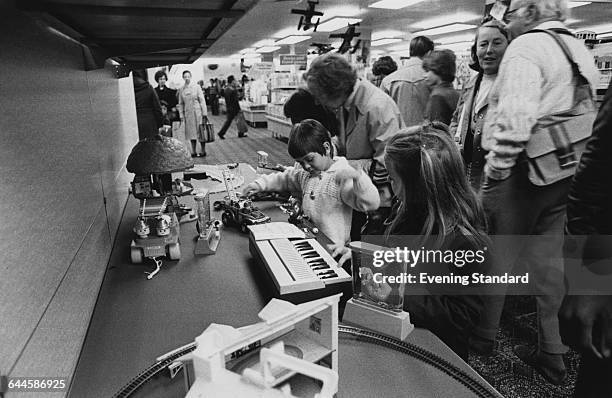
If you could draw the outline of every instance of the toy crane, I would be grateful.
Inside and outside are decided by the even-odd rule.
[[[196,212],[197,216],[196,228],[198,232],[197,240],[194,252],[196,255],[205,254],[215,254],[220,238],[220,221],[211,219],[210,212],[210,207],[209,194],[208,190],[205,190],[195,195],[195,199],[197,208]]]

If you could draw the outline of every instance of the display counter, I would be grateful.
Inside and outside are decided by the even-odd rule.
[[[194,223],[181,224],[180,236],[182,256],[178,262],[165,259],[161,271],[149,281],[144,273],[153,269],[152,260],[138,265],[130,263],[129,249],[138,212],[138,200],[129,197],[118,235],[72,384],[69,397],[110,397],[155,362],[155,358],[191,342],[212,322],[238,327],[258,322],[257,314],[272,297],[263,268],[254,261],[249,251],[248,236],[233,228],[223,228],[216,255],[194,256],[196,229]],[[346,334],[341,334],[339,350],[339,397],[452,397],[474,397],[474,393],[460,382],[414,356]],[[438,356],[478,381],[490,396],[499,396],[484,380],[428,330],[416,329],[408,336],[407,341]],[[185,391],[181,376],[172,380],[164,374],[148,380],[134,396],[171,398],[185,396]],[[280,212],[276,202],[254,202],[258,207],[275,221],[286,221],[286,216]],[[254,178],[254,169],[241,163],[240,171],[247,182]],[[190,180],[196,189],[205,187],[208,180]],[[194,206],[193,197],[180,197],[181,202]],[[211,203],[223,197],[224,193],[211,194]],[[219,211],[212,214],[220,218]]]

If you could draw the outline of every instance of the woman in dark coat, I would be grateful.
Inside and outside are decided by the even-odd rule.
[[[134,87],[139,140],[154,136],[158,133],[159,129],[162,125],[163,116],[160,102],[152,86],[148,83],[146,70],[133,70],[133,81]]]

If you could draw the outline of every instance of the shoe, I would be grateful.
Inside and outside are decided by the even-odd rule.
[[[473,334],[469,339],[469,349],[476,354],[482,356],[488,356],[492,355],[495,347],[495,341],[490,340]]]
[[[240,138],[247,137],[249,136],[245,133],[243,134],[239,134],[238,137]]]
[[[206,152],[205,152],[198,154],[198,157],[205,157],[207,155]]]
[[[198,156],[197,154],[191,154],[191,157],[194,158]]]
[[[566,378],[567,373],[562,354],[552,354],[537,350],[526,345],[515,346],[513,350],[516,356],[525,363],[531,366],[550,383],[556,385],[562,384]]]
[[[225,139],[224,134],[221,134],[219,133],[217,134],[220,139],[223,140]]]

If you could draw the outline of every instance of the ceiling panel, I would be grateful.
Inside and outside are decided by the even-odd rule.
[[[475,15],[476,19],[466,19],[462,21],[473,24],[477,23],[484,10],[485,0],[426,0],[411,6],[397,10],[378,9],[367,7],[377,0],[366,1],[320,0],[315,9],[325,12],[322,22],[328,19],[330,13],[340,10],[341,16],[361,18],[363,20],[357,30],[375,32],[385,30],[396,30],[404,33],[400,36],[408,45],[412,32],[420,31],[419,23],[435,17],[454,15]],[[296,51],[305,51],[312,42],[333,43],[326,32],[296,31],[299,15],[291,14],[291,8],[305,9],[305,2],[264,0],[260,0],[248,13],[223,34],[205,53],[205,57],[225,57],[233,55],[246,48],[252,47],[258,40],[274,38],[278,39],[293,34],[306,34],[312,36],[310,40],[295,46]],[[608,0],[604,2],[594,2],[589,5],[578,7],[571,10],[572,18],[570,27],[575,28],[612,21],[612,4]],[[372,48],[384,52],[390,52],[393,47],[403,43],[395,43]],[[447,34],[432,36],[434,40],[452,35]],[[456,34],[464,34],[471,31],[463,31]],[[278,51],[286,51],[287,45]],[[336,32],[345,31],[343,27]]]

